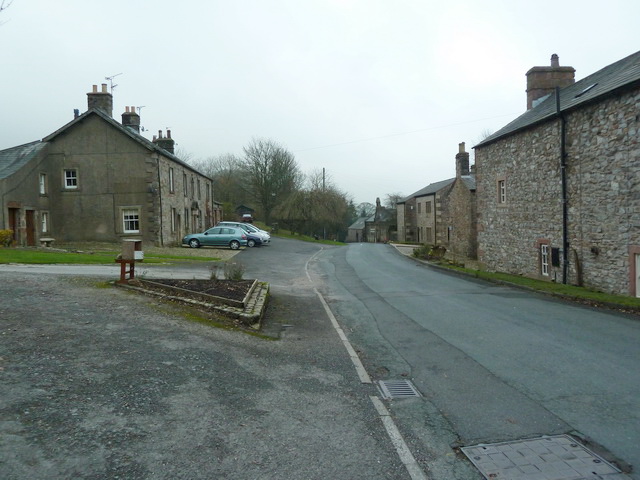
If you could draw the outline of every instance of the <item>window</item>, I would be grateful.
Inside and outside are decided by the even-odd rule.
[[[201,198],[201,186],[200,179],[198,179],[197,182],[197,196],[200,201]]]
[[[139,213],[138,209],[123,209],[123,221],[124,233],[138,233],[140,230]]]
[[[49,231],[49,213],[47,212],[41,212],[41,233],[48,233]]]
[[[174,177],[174,169],[170,167],[169,170],[169,189],[170,193],[174,193],[175,192]]]
[[[498,179],[498,203],[502,204],[506,203],[506,182],[504,179],[500,179],[499,181]]]
[[[171,211],[171,232],[176,232],[177,222],[177,212],[175,208],[172,208]]]
[[[208,202],[210,199],[210,184],[207,183],[206,186],[206,201]]]
[[[540,244],[540,249],[541,271],[543,276],[549,276],[549,244]]]
[[[188,190],[187,175],[185,174],[183,174],[183,180],[184,196],[187,197],[188,197]]]
[[[427,201],[425,204],[425,213],[427,214],[431,214],[432,210],[432,206],[431,202]]]
[[[40,173],[39,178],[39,191],[40,195],[46,195],[47,193],[47,175],[44,173]]]
[[[426,232],[424,242],[429,244],[433,243],[433,231],[432,227],[426,227],[425,230]]]
[[[67,189],[78,189],[78,177],[76,169],[64,169],[64,187]]]
[[[418,202],[417,205],[417,213],[420,214],[421,212],[421,203]]]
[[[186,207],[184,210],[184,219],[185,227],[187,231],[190,231],[189,222],[189,211]],[[185,177],[186,179],[186,176]]]
[[[192,175],[191,180],[191,197],[194,198],[196,193],[195,190],[194,183],[194,179]]]

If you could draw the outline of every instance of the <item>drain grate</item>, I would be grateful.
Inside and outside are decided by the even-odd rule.
[[[380,392],[385,399],[394,399],[416,397],[421,397],[421,395],[412,383],[407,380],[386,380],[378,382]]]
[[[540,438],[492,444],[484,444],[460,448],[463,452],[487,479],[524,479],[585,480],[614,478],[620,480],[629,478],[593,452],[592,452],[568,435],[559,435],[555,436],[544,436]]]

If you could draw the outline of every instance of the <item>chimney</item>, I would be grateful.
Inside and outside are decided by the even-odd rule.
[[[460,178],[462,176],[467,176],[470,174],[469,161],[469,152],[465,152],[465,142],[461,142],[459,145],[459,151],[455,158],[456,160],[456,178]]]
[[[136,133],[140,133],[140,116],[136,112],[136,108],[133,106],[129,107],[125,107],[125,111],[122,115],[122,125],[131,129]]]
[[[158,135],[157,139],[154,135],[153,143],[162,148],[168,152],[174,155],[174,149],[175,141],[171,137],[171,132],[168,128],[166,137],[163,137],[162,130],[158,130]]]
[[[108,92],[107,88],[107,84],[102,83],[102,91],[98,92],[97,85],[93,85],[93,89],[92,92],[87,93],[88,101],[88,109],[100,109],[112,118],[113,104],[113,99],[112,94]]]
[[[556,87],[562,88],[571,85],[575,82],[575,69],[572,67],[563,67],[559,66],[559,58],[557,54],[551,55],[551,62],[550,67],[533,67],[526,73],[527,81],[527,111],[537,105],[536,101],[554,92]]]

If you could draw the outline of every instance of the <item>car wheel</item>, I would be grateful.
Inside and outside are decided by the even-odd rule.
[[[251,239],[249,239],[247,243],[248,247],[254,247],[256,244],[255,240]]]
[[[234,240],[232,241],[231,241],[229,245],[232,250],[236,250],[240,248],[240,244],[238,241]]]
[[[189,242],[189,246],[192,248],[199,248],[200,246],[200,242],[196,239],[191,239]]]

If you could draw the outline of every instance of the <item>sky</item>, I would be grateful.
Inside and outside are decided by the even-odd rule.
[[[488,133],[496,131],[526,110],[526,72],[533,66],[549,66],[551,54],[559,54],[560,65],[576,68],[576,81],[640,49],[640,0],[536,0],[435,1],[427,0],[53,0],[14,0],[0,15],[0,150],[41,139],[73,119],[73,110],[87,111],[87,94],[94,84],[113,85],[114,116],[119,122],[126,106],[140,107],[141,123],[148,138],[169,128],[179,154],[197,161],[229,153],[240,155],[253,138],[271,139],[291,151],[304,174],[325,170],[327,179],[357,203],[383,201],[388,194],[409,195],[431,183],[455,177],[455,156],[462,141],[469,152]]]

